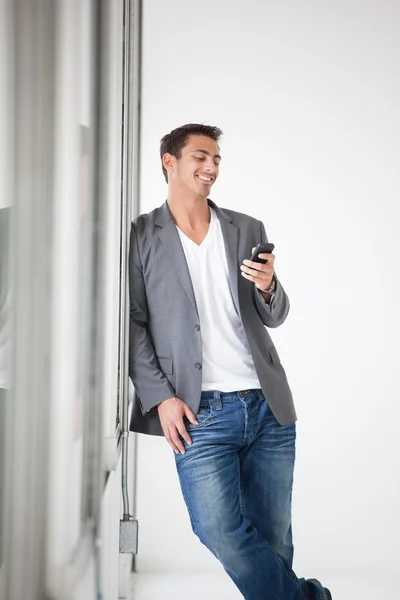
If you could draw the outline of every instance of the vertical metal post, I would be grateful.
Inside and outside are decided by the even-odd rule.
[[[142,7],[141,0],[125,0],[125,61],[124,84],[124,119],[123,176],[124,212],[122,220],[122,240],[121,335],[121,354],[120,359],[121,371],[120,378],[122,406],[122,471],[123,519],[121,523],[121,530],[120,551],[137,553],[137,525],[130,513],[128,491],[128,453],[129,419],[129,325],[130,318],[129,305],[129,286],[128,261],[130,224],[134,215],[138,212],[140,183],[139,178],[140,136],[140,93],[141,71],[141,23]],[[135,467],[132,465],[134,476],[134,494],[136,489]],[[132,436],[135,444],[137,436]]]

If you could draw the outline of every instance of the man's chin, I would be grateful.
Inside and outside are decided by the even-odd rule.
[[[198,196],[203,199],[206,198],[208,198],[209,193],[211,189],[212,188],[208,188],[205,186],[202,188],[197,190]]]
[[[202,200],[208,198],[208,195],[205,194],[205,192],[197,189],[198,190],[193,190],[195,194],[200,201],[200,199]]]

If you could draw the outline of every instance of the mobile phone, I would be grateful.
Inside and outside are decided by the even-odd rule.
[[[263,243],[259,243],[255,249],[255,250],[250,258],[251,261],[265,264],[268,261],[264,259],[260,259],[259,256],[260,253],[272,253],[275,247],[273,243],[265,242]]]

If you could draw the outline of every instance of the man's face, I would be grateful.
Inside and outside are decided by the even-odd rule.
[[[172,185],[186,188],[190,192],[195,195],[202,198],[207,198],[210,192],[212,186],[215,182],[218,176],[221,158],[217,144],[213,139],[200,135],[190,135],[187,143],[182,150],[180,160],[172,156],[174,168],[168,175]]]

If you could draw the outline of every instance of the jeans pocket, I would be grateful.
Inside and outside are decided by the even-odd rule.
[[[213,407],[209,405],[205,406],[200,406],[200,407],[196,415],[196,418],[198,422],[198,425],[195,425],[189,422],[186,426],[187,429],[198,429],[208,424],[213,415]]]

